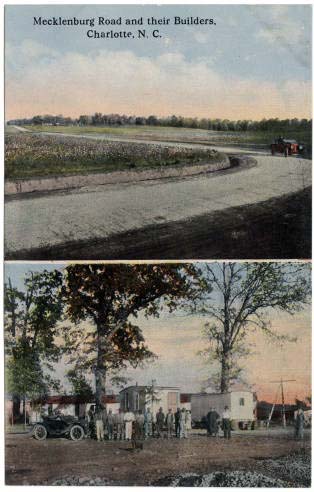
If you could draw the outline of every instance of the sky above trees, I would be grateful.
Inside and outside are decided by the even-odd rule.
[[[111,6],[103,5],[37,6],[6,6],[5,22],[6,78],[6,119],[31,116],[35,114],[65,114],[73,117],[94,112],[167,116],[171,114],[180,114],[184,116],[237,119],[288,118],[309,118],[311,113],[311,5],[213,5]],[[33,26],[33,16],[47,18],[54,16],[86,18],[104,17],[109,18],[147,18],[153,16],[160,18],[191,17],[214,18],[216,25],[175,25],[158,26],[162,37],[155,39],[90,39],[86,37],[87,26],[67,27]],[[117,26],[113,29],[137,31],[140,26]],[[109,31],[113,26],[94,26],[97,31]]]
[[[202,330],[206,320],[197,314],[188,316],[182,309],[170,314],[164,311],[158,319],[146,318],[140,314],[135,323],[142,329],[149,349],[159,356],[157,360],[147,363],[144,368],[130,369],[126,371],[121,371],[121,375],[130,378],[130,384],[149,384],[153,378],[161,385],[179,386],[182,392],[195,392],[200,391],[211,374],[208,368],[197,354],[204,348],[205,342],[202,338]],[[252,346],[252,353],[244,362],[244,378],[258,394],[259,399],[273,400],[276,388],[270,381],[281,379],[296,379],[296,383],[289,383],[286,388],[286,401],[293,401],[296,396],[301,399],[310,393],[311,381],[311,310],[309,306],[292,317],[286,314],[273,314],[271,319],[273,326],[279,334],[289,333],[290,337],[298,336],[296,343],[275,344],[258,332],[252,333],[249,337],[249,341]],[[10,277],[14,286],[22,289],[24,275],[29,271],[51,270],[55,268],[63,269],[64,265],[38,264],[34,265],[8,264],[6,268],[5,278]],[[65,365],[64,360],[56,366],[56,376],[60,377],[65,388],[69,391],[69,387],[64,378],[64,374],[70,367]],[[88,322],[84,322],[88,328]]]

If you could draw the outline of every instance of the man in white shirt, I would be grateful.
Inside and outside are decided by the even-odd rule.
[[[225,406],[224,411],[222,415],[222,427],[224,434],[224,438],[226,438],[230,439],[231,437],[231,419],[230,412],[228,406]]]
[[[131,440],[132,438],[132,425],[135,419],[135,416],[133,412],[128,411],[124,414],[125,428],[125,439],[127,440]]]

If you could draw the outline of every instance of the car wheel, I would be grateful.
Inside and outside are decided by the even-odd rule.
[[[79,425],[73,425],[70,431],[70,437],[73,441],[77,441],[83,439],[85,433],[83,428]]]
[[[47,431],[44,425],[38,424],[34,426],[33,433],[33,437],[37,440],[45,440],[47,436]]]

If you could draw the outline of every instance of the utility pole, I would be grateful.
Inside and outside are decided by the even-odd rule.
[[[284,383],[290,382],[294,382],[297,380],[283,380],[281,377],[280,381],[270,381],[270,383],[275,383],[279,384],[276,395],[276,398],[268,418],[267,426],[269,426],[270,421],[274,410],[277,398],[278,393],[280,390],[281,394],[281,398],[282,410],[281,409],[282,415],[282,423],[283,427],[286,427],[285,405],[284,392]]]

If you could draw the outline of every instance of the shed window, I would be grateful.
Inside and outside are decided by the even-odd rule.
[[[245,402],[244,398],[240,398],[239,401],[239,405],[241,406],[245,406]]]

